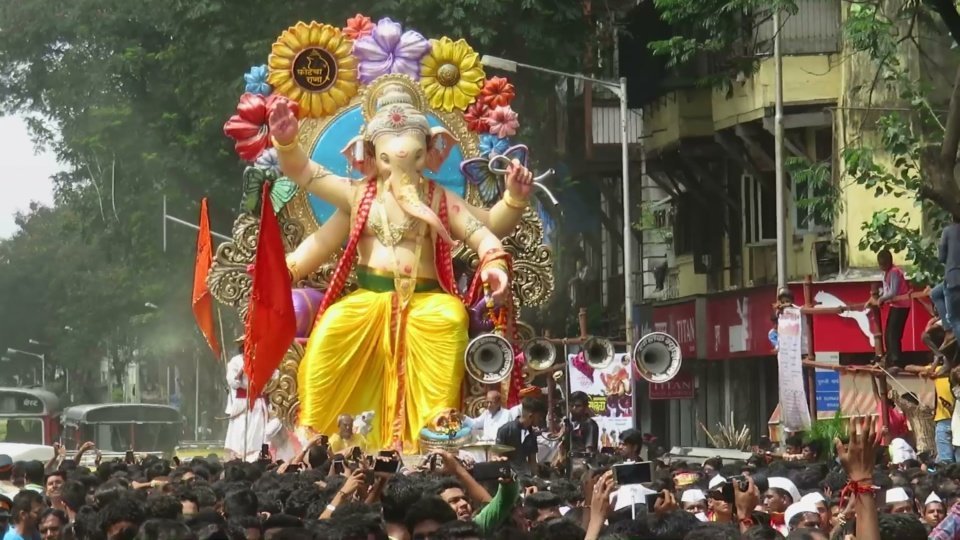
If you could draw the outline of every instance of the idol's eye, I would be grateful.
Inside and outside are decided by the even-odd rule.
[[[380,160],[385,163],[389,164],[389,156],[385,153],[381,153],[380,156]]]

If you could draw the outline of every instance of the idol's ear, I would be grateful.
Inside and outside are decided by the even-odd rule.
[[[428,148],[425,166],[431,170],[437,172],[449,155],[453,148],[458,142],[456,138],[446,129],[442,127],[433,127],[428,138]]]
[[[348,143],[341,151],[351,168],[362,173],[364,177],[369,177],[375,174],[376,170],[374,156],[373,146],[370,142],[365,141],[363,137],[358,135],[349,141]]]

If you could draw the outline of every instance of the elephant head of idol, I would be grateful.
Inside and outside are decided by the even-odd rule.
[[[368,119],[361,135],[351,140],[343,152],[353,167],[369,178],[375,175],[384,180],[403,210],[410,215],[426,223],[445,241],[452,242],[448,232],[428,203],[423,201],[420,192],[424,169],[438,171],[457,141],[449,131],[441,127],[430,127],[426,114],[417,103],[423,104],[406,85],[388,83],[380,87],[377,96],[375,110]]]

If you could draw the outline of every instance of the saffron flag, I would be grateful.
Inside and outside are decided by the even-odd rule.
[[[213,260],[213,252],[208,213],[207,198],[201,200],[199,231],[197,241],[197,248],[192,298],[192,310],[198,326],[211,349],[219,360],[221,357],[221,349],[216,334],[213,313],[213,300],[207,285],[207,279]]]
[[[262,196],[260,228],[255,257],[252,288],[246,321],[246,329],[244,345],[244,370],[248,378],[248,403],[251,407],[280,364],[296,333],[296,317],[293,307],[291,287],[280,228],[269,197],[270,191],[269,183],[264,183]]]

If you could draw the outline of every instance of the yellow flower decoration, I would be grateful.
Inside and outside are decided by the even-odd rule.
[[[479,55],[462,39],[454,41],[446,36],[438,40],[431,39],[432,51],[421,61],[421,84],[432,108],[449,112],[455,109],[465,110],[482,91],[485,75],[479,60]]]
[[[274,87],[274,93],[280,94],[300,103],[300,117],[323,117],[334,113],[341,107],[346,106],[358,91],[356,68],[357,60],[351,54],[353,42],[344,36],[339,28],[317,22],[305,23],[301,21],[284,31],[273,45],[268,64],[270,71],[266,81]]]

